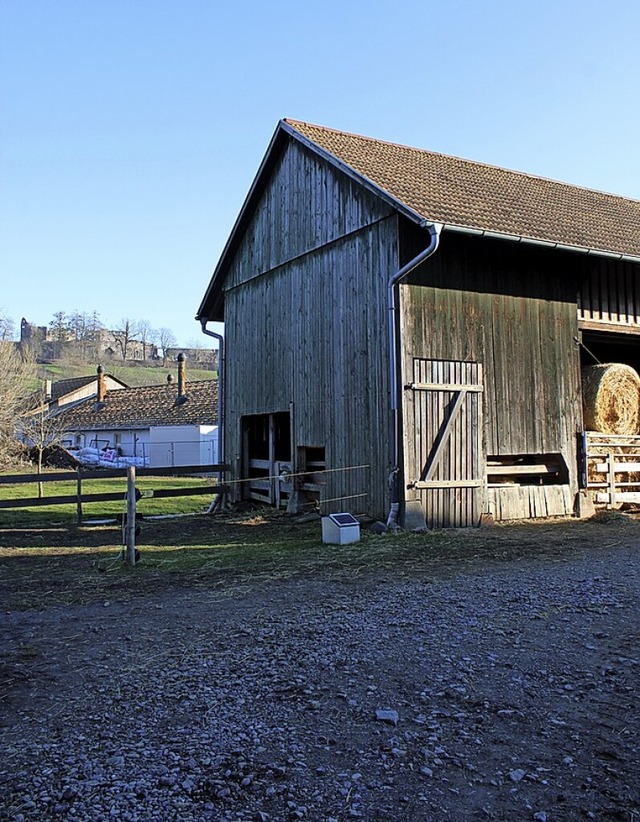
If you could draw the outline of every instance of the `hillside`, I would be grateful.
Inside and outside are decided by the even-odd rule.
[[[104,363],[105,371],[131,387],[160,384],[165,382],[170,372],[177,381],[177,367],[175,363],[168,363],[166,369],[161,366],[135,365],[129,365],[118,362]],[[62,361],[55,362],[39,365],[39,373],[42,379],[50,379],[54,381],[96,374],[96,365],[74,364]],[[192,368],[187,363],[187,381],[192,380],[214,379],[217,375],[215,371]]]

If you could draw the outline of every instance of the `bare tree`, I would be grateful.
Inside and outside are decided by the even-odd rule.
[[[67,341],[69,337],[69,319],[67,315],[64,311],[58,311],[54,313],[52,320],[48,323],[54,340],[59,343]]]
[[[202,337],[198,338],[192,338],[187,341],[187,347],[190,352],[191,360],[192,364],[205,369],[209,368],[214,369],[217,359],[217,352],[212,350],[207,344]]]
[[[121,354],[123,360],[126,360],[130,345],[134,336],[137,323],[129,318],[123,318],[118,325],[112,332],[117,345],[119,346]]]
[[[172,330],[166,327],[161,327],[158,331],[158,340],[163,352],[163,367],[167,367],[167,349],[176,346],[177,340]]]
[[[19,417],[16,426],[18,435],[24,444],[35,452],[38,476],[42,474],[43,462],[43,457],[46,450],[60,444],[66,432],[62,422],[62,418],[50,413],[45,390],[43,389],[31,395],[28,409],[25,409]],[[43,483],[38,481],[38,497],[43,497]]]
[[[153,328],[148,320],[142,319],[137,322],[136,327],[136,333],[139,338],[143,348],[143,360],[147,360],[147,346],[152,346],[157,338],[158,332]]]
[[[15,461],[22,448],[17,437],[17,431],[19,419],[24,411],[26,399],[32,390],[36,374],[35,361],[27,355],[23,355],[16,344],[4,341],[0,343],[0,467],[7,468]]]
[[[0,341],[4,342],[14,339],[16,328],[14,321],[5,310],[0,308]]]

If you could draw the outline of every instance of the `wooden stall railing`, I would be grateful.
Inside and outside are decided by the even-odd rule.
[[[582,438],[583,485],[592,495],[595,505],[603,505],[607,508],[613,508],[625,503],[640,504],[640,436],[616,435],[607,435],[595,432],[586,432]]]

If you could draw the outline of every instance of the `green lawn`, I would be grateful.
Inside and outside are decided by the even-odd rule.
[[[123,365],[116,361],[103,364],[107,373],[119,379],[131,387],[162,384],[166,382],[167,374],[171,373],[177,378],[177,367],[175,362],[168,362],[166,368],[159,366],[129,366]],[[97,366],[53,363],[42,366],[41,370],[47,372],[53,381],[83,376],[95,376]],[[187,380],[215,379],[217,375],[215,371],[204,370],[191,367],[187,364]]]
[[[149,516],[156,515],[206,512],[213,495],[185,496],[158,499],[144,495],[156,489],[200,487],[213,484],[212,479],[193,477],[145,477],[136,479],[136,487],[144,494],[137,504],[138,513]],[[21,525],[37,526],[58,523],[69,525],[76,521],[77,507],[75,503],[60,505],[41,505],[25,508],[0,509],[0,526],[7,527]],[[83,503],[83,519],[112,517],[126,511],[126,477],[118,478],[92,479],[82,481],[82,495],[98,493],[122,493],[122,500],[105,502]],[[0,500],[17,500],[37,496],[37,485],[33,483],[0,485]],[[66,482],[44,482],[44,497],[50,497],[77,494],[76,479]]]

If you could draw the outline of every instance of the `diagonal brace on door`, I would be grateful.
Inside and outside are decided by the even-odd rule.
[[[422,482],[427,482],[431,481],[457,418],[459,414],[464,400],[468,392],[465,389],[458,392],[449,417],[445,424],[439,433],[439,441],[437,446],[430,459],[425,466],[419,481]]]

